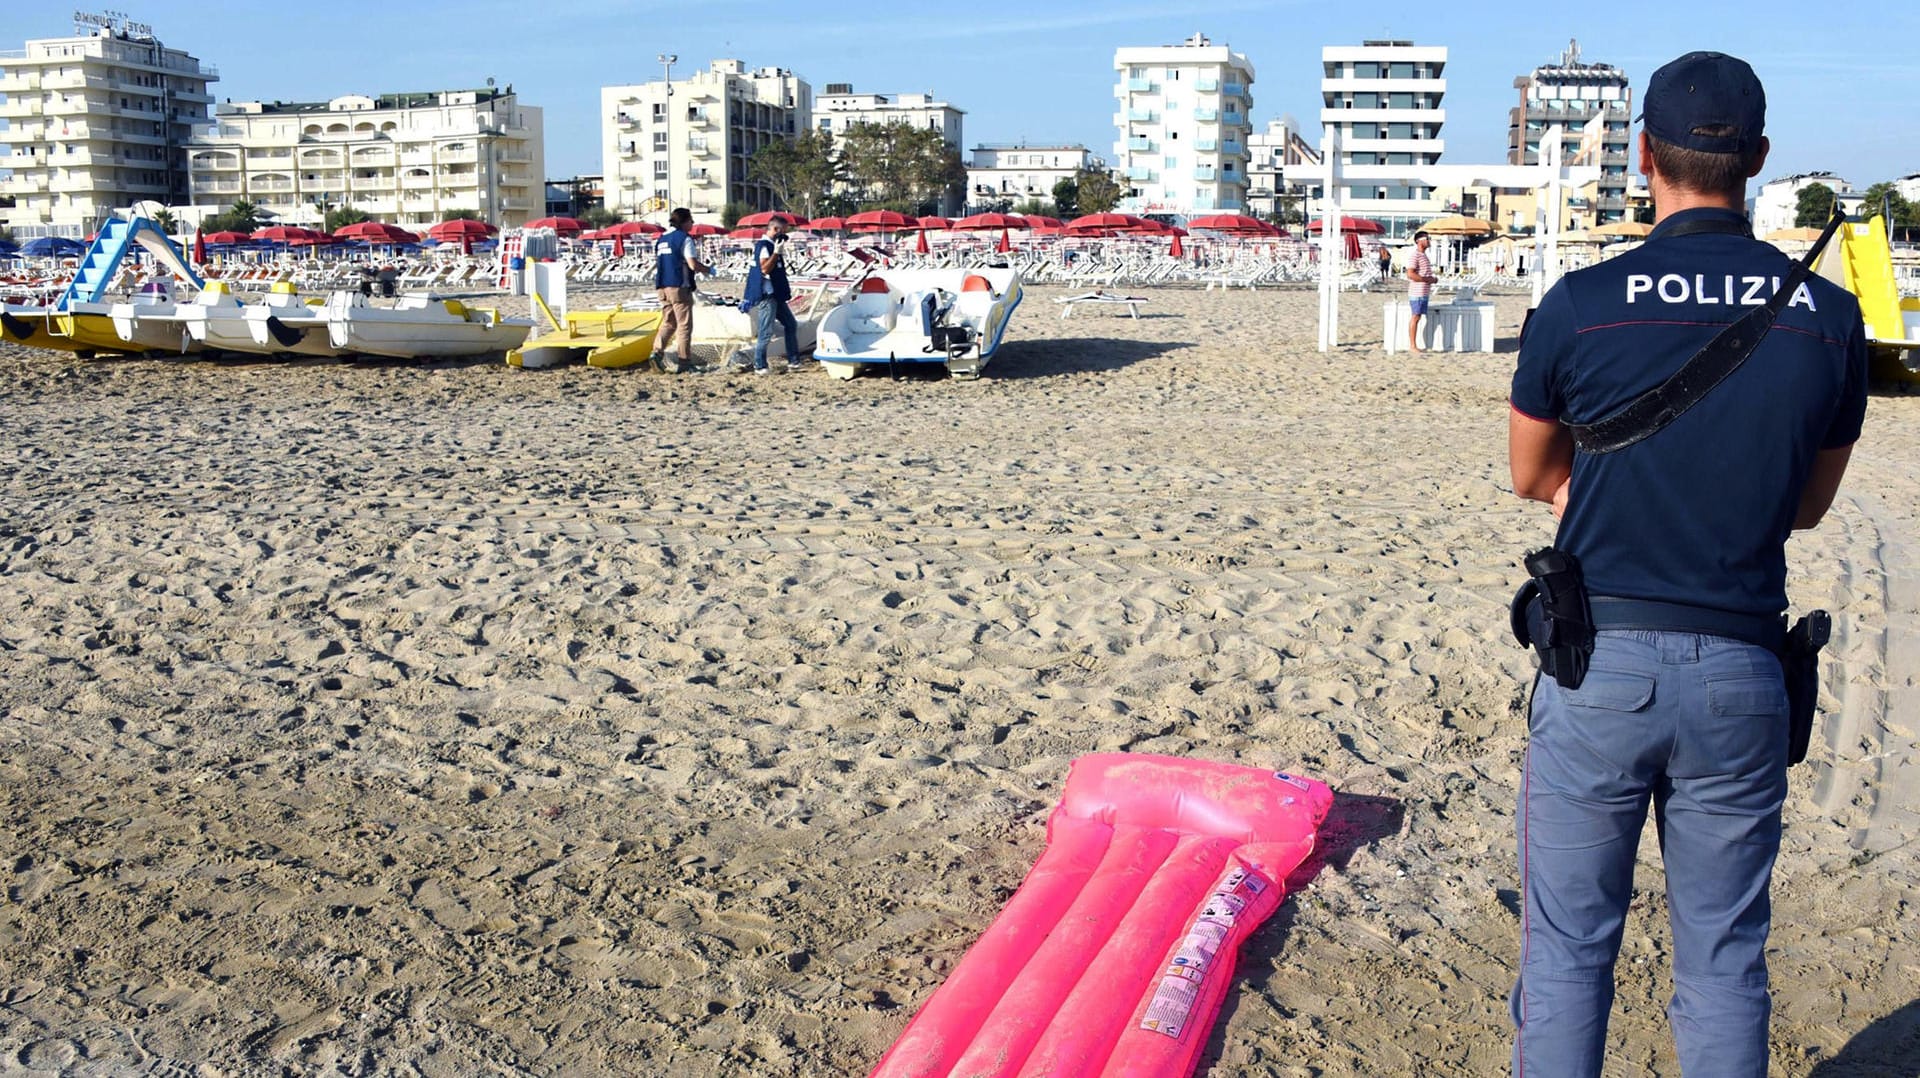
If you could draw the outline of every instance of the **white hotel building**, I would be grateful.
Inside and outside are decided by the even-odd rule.
[[[1127,213],[1184,215],[1247,211],[1253,68],[1248,58],[1197,34],[1179,46],[1119,48],[1115,54],[1118,140],[1114,144],[1117,177],[1125,194],[1118,208]]]
[[[146,26],[107,16],[75,16],[93,24],[87,32],[68,38],[29,40],[21,51],[0,53],[0,118],[9,125],[0,138],[12,151],[0,158],[0,170],[11,170],[11,177],[0,181],[0,195],[13,199],[12,208],[0,208],[0,223],[22,241],[48,234],[83,238],[115,210],[139,202],[184,203],[189,195],[186,146],[196,126],[206,125],[216,71],[182,50],[164,47]]]
[[[1101,163],[1086,146],[1074,144],[1036,145],[1020,144],[983,144],[973,148],[967,171],[966,212],[984,212],[987,207],[1004,203],[1018,204],[1031,199],[1051,201],[1055,184],[1064,179],[1072,179],[1081,169],[1097,169]]]
[[[719,223],[729,202],[754,211],[773,208],[771,189],[750,180],[748,162],[757,150],[771,142],[789,140],[808,124],[814,108],[809,84],[789,70],[771,67],[748,71],[740,60],[720,59],[685,79],[601,88],[604,201],[608,210],[631,218],[685,205],[702,223]]]
[[[1323,66],[1321,123],[1324,129],[1338,129],[1341,164],[1415,166],[1437,164],[1443,152],[1446,47],[1419,46],[1407,41],[1375,40],[1356,46],[1329,46],[1322,49]],[[1438,215],[1431,186],[1413,182],[1349,186],[1341,193],[1344,214],[1377,220],[1394,236],[1411,234],[1417,224]]]
[[[242,102],[219,105],[214,128],[192,139],[190,160],[194,202],[201,213],[221,212],[237,200],[249,200],[281,224],[320,227],[328,210],[351,206],[378,220],[415,230],[435,224],[453,210],[467,210],[502,228],[520,225],[544,212],[544,154],[542,109],[520,104],[510,85],[506,90],[485,89],[338,97],[322,103]]]

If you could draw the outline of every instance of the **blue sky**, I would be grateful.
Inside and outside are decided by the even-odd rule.
[[[322,100],[336,95],[481,86],[490,75],[545,111],[548,176],[600,172],[598,87],[658,78],[661,51],[679,55],[678,74],[720,57],[794,69],[818,91],[828,82],[851,82],[860,93],[932,92],[966,111],[966,141],[1084,142],[1102,156],[1112,156],[1116,46],[1173,44],[1198,31],[1247,55],[1256,68],[1254,123],[1290,112],[1317,132],[1320,47],[1387,36],[1449,47],[1445,162],[1476,163],[1503,159],[1513,77],[1554,59],[1576,37],[1586,60],[1621,65],[1639,93],[1655,66],[1690,48],[1714,48],[1748,58],[1767,86],[1773,155],[1763,178],[1825,168],[1861,185],[1920,171],[1920,4],[1824,5],[1767,0],[1635,0],[1549,5],[1458,3],[1308,3],[1232,0],[1193,5],[1137,0],[968,0],[958,3],[655,2],[596,0],[340,0],[303,4],[197,4],[120,0],[113,6],[221,71],[215,98]],[[68,35],[76,0],[15,0],[0,6],[0,49],[19,49],[27,38]]]

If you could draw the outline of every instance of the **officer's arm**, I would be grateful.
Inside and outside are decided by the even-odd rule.
[[[1836,495],[1849,461],[1852,445],[1823,450],[1817,454],[1807,481],[1803,489],[1793,526],[1795,530],[1811,529],[1816,526],[1830,507]]]
[[[1571,434],[1561,422],[1536,419],[1510,407],[1509,440],[1510,470],[1515,494],[1523,498],[1552,503],[1570,478],[1574,449]]]
[[[778,259],[777,247],[769,246],[767,255],[757,260],[761,270],[764,274],[771,274]]]

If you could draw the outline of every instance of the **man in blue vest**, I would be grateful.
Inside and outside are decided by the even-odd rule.
[[[1764,89],[1747,63],[1719,53],[1693,52],[1655,71],[1645,94],[1640,159],[1656,209],[1655,229],[1641,248],[1565,277],[1543,299],[1524,334],[1511,392],[1510,465],[1516,494],[1549,503],[1560,522],[1555,546],[1577,560],[1590,607],[1585,677],[1535,679],[1518,816],[1522,904],[1520,973],[1511,995],[1515,1075],[1562,1078],[1600,1075],[1617,958],[1632,892],[1636,849],[1650,805],[1658,823],[1673,944],[1672,1032],[1686,1078],[1768,1074],[1770,884],[1787,785],[1788,705],[1781,661],[1786,542],[1792,530],[1814,527],[1833,502],[1865,413],[1866,354],[1861,316],[1853,296],[1815,276],[1799,288],[1746,360],[1669,425],[1617,452],[1576,451],[1568,425],[1593,425],[1665,381],[1726,327],[1765,302],[1794,269],[1791,260],[1753,237],[1743,214],[1745,183],[1765,166]]]
[[[687,231],[693,224],[692,213],[684,207],[674,209],[668,218],[672,229],[656,239],[656,284],[663,314],[655,340],[654,356],[657,364],[670,374],[692,369],[693,302],[696,278],[702,273],[712,276],[715,270],[702,260],[698,243]],[[676,354],[668,353],[669,344],[677,345]]]
[[[754,243],[753,258],[745,290],[745,299],[750,303],[756,326],[756,342],[753,359],[753,368],[756,374],[764,375],[772,372],[766,358],[775,323],[781,326],[785,348],[785,370],[797,370],[800,364],[797,322],[790,308],[791,290],[784,259],[784,249],[790,225],[786,219],[776,216],[770,221],[765,235]]]

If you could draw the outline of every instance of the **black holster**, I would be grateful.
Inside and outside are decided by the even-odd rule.
[[[1815,610],[1800,619],[1789,629],[1780,655],[1789,705],[1789,728],[1788,761],[1790,765],[1802,762],[1808,752],[1818,692],[1818,659],[1820,651],[1830,639],[1831,621],[1827,611]]]
[[[1542,671],[1568,690],[1578,689],[1587,673],[1594,646],[1594,626],[1588,594],[1577,558],[1552,546],[1528,554],[1523,562],[1531,578],[1516,594],[1510,609],[1510,625],[1518,643],[1535,648]]]

